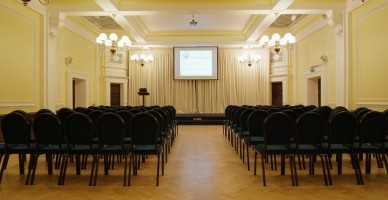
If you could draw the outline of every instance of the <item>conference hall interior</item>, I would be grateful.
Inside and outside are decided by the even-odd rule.
[[[0,96],[0,200],[28,199],[290,199],[385,199],[388,194],[388,78],[387,55],[388,39],[388,0],[115,0],[0,0],[0,9]]]

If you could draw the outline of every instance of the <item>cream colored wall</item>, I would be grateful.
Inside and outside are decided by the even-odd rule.
[[[334,27],[327,26],[320,30],[297,42],[295,47],[296,63],[296,76],[290,78],[296,79],[296,87],[291,87],[297,90],[292,92],[297,97],[294,97],[296,100],[295,104],[306,104],[307,93],[306,88],[306,77],[313,76],[315,75],[310,71],[310,67],[315,66],[315,70],[322,74],[321,75],[322,101],[323,105],[335,105],[336,93],[335,64],[335,40]],[[325,63],[319,58],[323,55],[328,57],[328,63]]]
[[[98,79],[97,74],[100,69],[97,65],[97,48],[95,44],[72,32],[65,28],[58,30],[57,37],[57,104],[56,108],[58,109],[62,107],[72,107],[72,103],[69,95],[71,95],[72,77],[79,79],[85,79],[87,86],[85,96],[81,98],[86,98],[86,107],[97,103],[98,99],[97,84],[100,83]],[[72,63],[66,65],[65,60],[66,57],[72,57]]]
[[[349,65],[351,86],[349,99],[351,108],[366,107],[376,110],[384,110],[388,108],[388,91],[387,87],[388,83],[388,69],[387,60],[388,52],[387,54],[388,40],[386,38],[388,34],[388,28],[386,20],[388,19],[388,1],[384,0],[372,0],[355,10],[349,13],[350,34],[349,55],[350,61]]]
[[[2,48],[0,48],[0,114],[8,113],[16,109],[21,109],[29,112],[33,112],[41,108],[43,104],[42,92],[43,82],[43,61],[42,57],[43,41],[42,36],[43,28],[43,19],[41,15],[24,6],[18,2],[13,0],[2,0],[0,3],[0,44],[2,44]]]

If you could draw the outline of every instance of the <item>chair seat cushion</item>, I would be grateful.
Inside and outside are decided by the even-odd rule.
[[[264,137],[256,136],[252,136],[250,137],[245,137],[244,139],[244,143],[245,143],[249,145],[256,145],[262,143],[264,143]]]
[[[288,153],[288,147],[287,147],[284,145],[267,145],[265,150],[265,145],[263,144],[259,144],[257,145],[256,146],[256,151],[262,154],[264,153],[269,154],[281,154]]]

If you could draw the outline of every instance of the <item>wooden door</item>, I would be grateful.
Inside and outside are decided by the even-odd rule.
[[[283,103],[283,99],[282,92],[283,94],[282,87],[282,82],[273,82],[272,85],[272,105],[282,105]]]
[[[120,106],[120,99],[121,93],[120,88],[120,84],[112,83],[111,84],[111,89],[110,87],[111,91],[110,89],[111,93],[110,91],[111,95],[110,93],[111,99],[111,105],[113,106],[115,105]]]

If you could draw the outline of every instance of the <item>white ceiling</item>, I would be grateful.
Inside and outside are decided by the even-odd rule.
[[[134,44],[153,46],[206,45],[248,45],[255,44],[264,33],[277,31],[283,27],[279,27],[275,30],[270,27],[280,16],[288,14],[288,18],[293,14],[302,14],[302,19],[298,23],[306,23],[314,17],[303,17],[312,15],[319,16],[325,15],[331,17],[345,8],[347,1],[343,0],[231,0],[54,0],[47,7],[51,17],[51,25],[71,19],[89,30],[97,36],[99,32],[116,32],[128,35]],[[95,18],[99,16],[111,16],[113,23],[117,23],[119,28],[109,28],[104,30],[90,22],[83,16],[91,16]],[[283,30],[295,32],[293,27],[287,26],[291,23],[285,23]],[[194,19],[199,24],[194,27],[188,23]],[[108,21],[104,26],[116,27]]]

